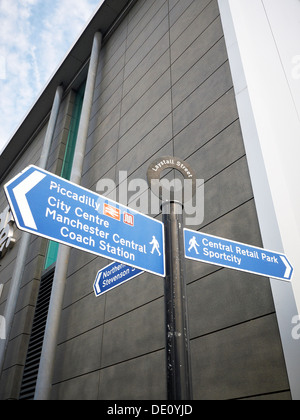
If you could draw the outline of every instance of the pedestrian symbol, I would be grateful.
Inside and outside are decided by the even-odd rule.
[[[152,242],[150,242],[150,245],[154,245],[153,246],[151,253],[152,254],[153,254],[155,250],[156,251],[158,252],[159,256],[161,256],[161,251],[160,253],[159,246],[160,246],[158,241],[154,235],[152,238]]]
[[[198,256],[199,254],[197,247],[201,246],[198,244],[195,236],[194,236],[190,239],[189,244],[188,252],[190,252],[193,248],[194,250]]]

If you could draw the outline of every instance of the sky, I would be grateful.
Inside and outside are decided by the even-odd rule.
[[[98,7],[102,4],[104,0],[0,0],[0,153],[15,132],[66,55],[75,42]]]

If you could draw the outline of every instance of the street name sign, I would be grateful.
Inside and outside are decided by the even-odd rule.
[[[287,281],[291,280],[293,272],[293,268],[285,255],[275,252],[233,241],[199,232],[187,229],[184,229],[185,257],[190,259],[246,272]]]
[[[4,186],[5,191],[18,228],[27,232],[100,256],[152,273],[165,278],[164,235],[163,223],[148,216],[129,208],[37,167],[31,165]]]
[[[98,297],[105,293],[122,284],[138,276],[144,272],[139,269],[125,265],[120,263],[115,262],[102,269],[98,272],[93,286],[96,297]]]

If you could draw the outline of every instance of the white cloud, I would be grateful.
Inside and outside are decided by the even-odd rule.
[[[97,0],[0,0],[0,153],[4,145],[10,138],[38,96],[41,90],[62,60],[83,29],[87,21],[95,10],[103,1]]]
[[[6,48],[2,47],[0,49],[0,80],[5,80],[6,78],[6,54],[5,49]]]
[[[2,59],[5,64],[5,74],[0,83],[0,142],[4,143],[8,139],[7,136],[11,134],[13,129],[21,118],[21,115],[24,114],[23,107],[28,105],[28,99],[32,97],[33,93],[30,80],[30,65],[27,54],[30,45],[28,33],[29,28],[26,20],[19,19],[26,13],[28,17],[28,11],[26,1],[19,6],[19,2],[10,2],[7,0],[1,0],[0,9],[0,47],[2,54]]]

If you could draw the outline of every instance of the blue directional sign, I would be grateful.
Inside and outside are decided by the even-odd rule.
[[[18,228],[45,238],[137,268],[164,277],[165,275],[164,240],[164,230],[161,222],[133,210],[35,166],[30,166],[12,180],[4,187],[9,202]]]
[[[97,297],[130,280],[138,276],[143,273],[143,271],[133,267],[128,266],[124,264],[118,263],[115,262],[100,270],[97,274],[94,284],[94,292]]]
[[[275,252],[218,237],[195,231],[184,229],[185,254],[186,258],[251,273],[287,281],[291,280],[293,272],[293,268],[285,255]]]

